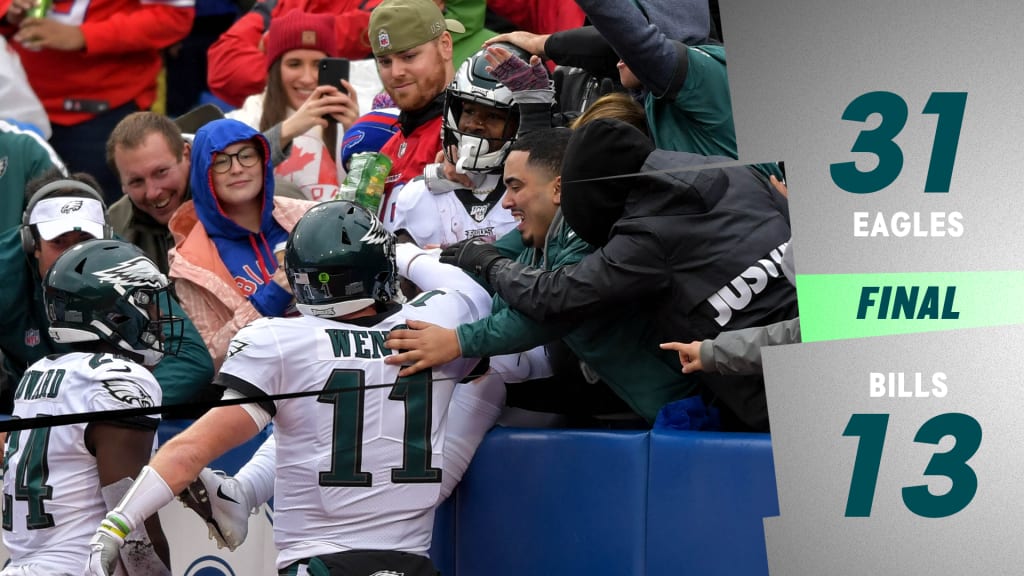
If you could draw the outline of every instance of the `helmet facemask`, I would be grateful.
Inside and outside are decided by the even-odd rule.
[[[87,288],[77,280],[80,291],[61,286],[62,278],[54,279],[48,275],[46,290],[47,313],[50,321],[49,333],[55,341],[62,343],[104,342],[115,348],[119,352],[147,366],[155,366],[166,354],[177,355],[184,330],[183,319],[164,312],[170,310],[174,298],[173,285],[146,257],[141,256],[121,263],[116,267],[96,273],[82,272],[81,276],[89,275],[94,283]],[[148,268],[154,273],[148,277],[136,276],[133,281],[120,274],[127,270],[144,271]],[[105,273],[119,271],[105,278]],[[173,342],[173,347],[167,348],[167,342]]]
[[[513,101],[511,91],[491,76],[485,68],[488,64],[482,53],[477,53],[462,64],[445,93],[442,136],[442,146],[447,160],[456,166],[456,172],[496,173],[501,171],[518,129],[518,107]],[[495,130],[490,122],[485,122],[484,130],[490,131],[487,137],[471,132],[472,126],[461,126],[466,105],[475,107],[478,112],[485,116],[496,111],[508,114],[500,130]]]

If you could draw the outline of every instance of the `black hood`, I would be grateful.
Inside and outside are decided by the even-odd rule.
[[[575,130],[566,149],[561,174],[562,179],[561,208],[566,222],[582,239],[594,246],[602,246],[607,242],[610,230],[621,216],[630,192],[648,184],[644,178],[630,177],[601,180],[596,179],[638,173],[655,146],[651,140],[639,130],[624,122],[611,119],[601,119],[589,123]]]

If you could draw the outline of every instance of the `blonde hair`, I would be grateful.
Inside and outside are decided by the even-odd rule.
[[[619,92],[612,92],[597,99],[577,118],[569,125],[573,129],[577,129],[588,123],[598,119],[607,118],[616,119],[627,123],[635,127],[645,134],[649,136],[647,120],[644,108],[627,93]]]

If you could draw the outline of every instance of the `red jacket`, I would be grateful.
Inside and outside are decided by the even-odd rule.
[[[426,165],[434,162],[437,154],[441,149],[441,134],[442,118],[439,113],[432,118],[427,119],[413,129],[407,136],[402,131],[396,132],[379,151],[392,161],[392,167],[387,178],[381,201],[380,217],[383,222],[390,223],[394,221],[394,202],[403,185],[414,178],[422,175]]]
[[[85,40],[85,50],[78,52],[48,50],[30,51],[13,41],[9,43],[17,51],[33,89],[42,102],[51,122],[60,125],[74,125],[93,118],[95,113],[65,110],[66,101],[103,101],[111,109],[133,101],[142,109],[149,109],[156,97],[156,79],[162,65],[160,50],[177,42],[189,34],[194,16],[194,0],[55,0],[48,17],[64,24],[80,26]],[[17,30],[10,25],[0,25],[0,31],[7,37]],[[0,14],[7,13],[10,0],[0,0]]]
[[[563,30],[579,27],[583,25],[585,16],[583,10],[572,0],[488,0],[487,7],[495,13],[508,20],[520,30],[524,30],[538,34],[548,34]]]
[[[262,16],[251,11],[234,23],[208,50],[208,85],[215,96],[236,107],[241,106],[246,96],[263,92],[269,67],[262,47],[262,39],[265,32]],[[371,55],[367,32],[370,12],[382,0],[280,0],[271,13],[272,18],[278,18],[293,10],[301,10],[306,12],[334,14],[338,56],[353,59],[364,59]]]

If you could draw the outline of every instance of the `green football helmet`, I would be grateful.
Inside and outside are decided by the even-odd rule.
[[[296,300],[296,308],[304,315],[330,318],[343,316],[375,304],[381,306],[392,301],[398,292],[395,258],[395,238],[372,213],[363,207],[348,201],[339,200],[320,203],[306,212],[293,229],[286,246],[284,263],[288,279]]]
[[[103,341],[112,345],[125,355],[147,366],[156,365],[165,354],[177,354],[177,347],[167,349],[164,342],[172,341],[179,345],[183,331],[183,320],[169,314],[173,290],[170,281],[137,246],[117,240],[89,240],[74,246],[59,256],[47,273],[44,282],[44,299],[50,324],[49,333],[55,342],[66,344]]]

